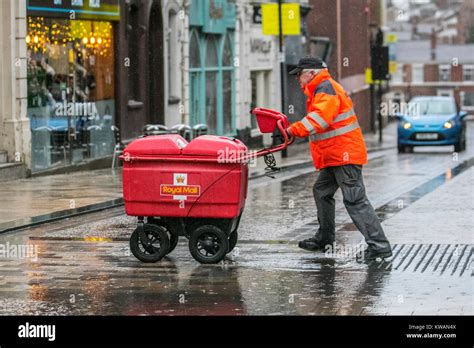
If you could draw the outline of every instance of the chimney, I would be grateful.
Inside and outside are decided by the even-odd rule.
[[[434,61],[436,60],[436,56],[437,42],[436,32],[434,28],[432,28],[431,39],[431,60]]]

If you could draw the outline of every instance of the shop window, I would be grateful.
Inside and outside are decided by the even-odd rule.
[[[225,34],[203,34],[200,29],[195,28],[191,30],[190,47],[190,116],[191,124],[206,123],[211,134],[225,134],[229,135],[235,133],[234,124],[234,106],[235,102],[234,97],[235,90],[234,85],[234,80],[235,68],[233,62],[233,33],[230,31]]]
[[[207,42],[206,49],[206,119],[206,123],[211,133],[215,134],[217,130],[217,126],[218,108],[217,101],[218,93],[217,89],[218,83],[217,79],[218,77],[218,61],[217,44],[217,40],[215,36],[209,35]]]
[[[233,53],[231,40],[230,35],[226,35],[225,43],[222,54],[223,86],[223,129],[225,134],[231,133],[233,129],[232,121],[233,107],[233,72]]]
[[[111,22],[79,20],[75,21],[29,16],[26,40],[28,52],[27,85],[28,94],[27,111],[31,126],[32,136],[32,170],[37,171],[112,154],[114,145],[114,136],[112,128],[115,113],[114,88],[114,40]]]
[[[190,42],[190,67],[193,68],[200,68],[201,66],[200,48],[198,35],[196,31],[193,31]]]
[[[191,71],[190,76],[190,94],[191,98],[190,103],[191,124],[195,125],[201,123],[200,114],[201,116],[202,100],[201,96],[202,90],[201,85],[202,81],[201,62],[201,52],[199,42],[199,38],[197,33],[194,29],[191,34],[190,43],[190,61],[189,63]]]

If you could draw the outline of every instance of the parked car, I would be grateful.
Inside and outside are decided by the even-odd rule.
[[[395,115],[398,119],[398,152],[402,153],[407,151],[412,152],[414,146],[435,146],[454,145],[455,151],[460,152],[466,149],[466,123],[465,119],[467,112],[459,110],[453,97],[421,96],[412,98],[405,113]]]

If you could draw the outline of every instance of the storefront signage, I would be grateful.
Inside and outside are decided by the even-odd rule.
[[[84,19],[107,20],[120,20],[120,0],[27,0],[27,10],[29,16],[36,16],[71,19]]]
[[[250,44],[251,52],[254,53],[265,53],[265,54],[270,52],[272,48],[272,41],[259,38],[253,38],[251,39],[250,40]]]
[[[262,10],[261,5],[259,5],[253,7],[253,23],[256,24],[262,24]]]

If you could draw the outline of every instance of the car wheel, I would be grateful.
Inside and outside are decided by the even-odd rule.
[[[465,128],[463,128],[460,136],[460,140],[459,142],[455,144],[455,152],[461,152],[465,150],[466,148],[466,133]]]
[[[465,150],[465,140],[463,140],[459,141],[459,142],[455,144],[454,149],[455,152],[461,152]]]
[[[403,145],[398,144],[398,153],[404,153],[405,151],[405,146]]]

